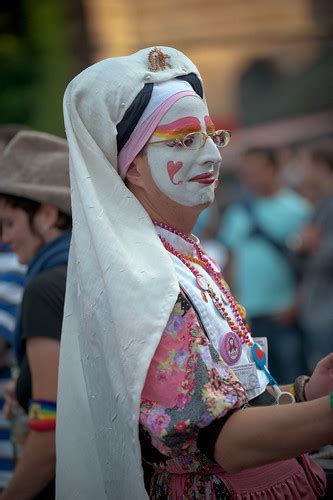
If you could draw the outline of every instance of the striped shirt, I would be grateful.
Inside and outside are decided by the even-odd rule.
[[[9,346],[13,346],[13,338],[18,310],[23,295],[25,267],[20,265],[17,260],[15,255],[7,250],[2,246],[0,246],[0,337],[4,338]],[[0,380],[0,490],[6,487],[12,476],[14,467],[13,458],[13,448],[10,439],[10,423],[6,421],[3,415],[4,396],[3,391],[6,384],[11,379],[10,366],[12,363],[11,349],[10,348],[1,353]]]

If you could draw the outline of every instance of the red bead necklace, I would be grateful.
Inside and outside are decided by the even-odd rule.
[[[178,258],[192,273],[195,277],[198,285],[201,290],[208,293],[217,309],[233,331],[239,336],[242,342],[252,346],[253,342],[250,337],[249,331],[244,324],[238,308],[229,290],[224,285],[221,276],[213,268],[208,258],[204,253],[199,244],[177,230],[164,223],[153,221],[155,225],[171,232],[175,234],[194,246],[199,259],[204,263],[206,271],[212,278],[222,293],[227,299],[227,303],[229,304],[236,319],[237,323],[235,323],[228,313],[222,301],[207,282],[197,269],[191,264],[190,259],[186,259],[187,256],[176,250],[163,236],[159,235],[162,242],[167,251],[168,251]]]

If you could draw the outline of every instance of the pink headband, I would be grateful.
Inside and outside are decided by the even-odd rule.
[[[200,98],[200,96],[190,89],[185,91],[177,92],[169,97],[153,111],[149,117],[140,124],[137,125],[129,139],[118,155],[118,173],[123,180],[126,177],[127,171],[130,165],[137,155],[143,148],[150,138],[159,123],[168,110],[170,109],[172,105],[180,99],[187,96],[194,96]]]

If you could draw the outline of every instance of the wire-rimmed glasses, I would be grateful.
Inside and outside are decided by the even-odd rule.
[[[211,138],[216,146],[220,149],[224,148],[229,142],[231,137],[231,133],[226,130],[217,130],[217,131],[207,134],[203,132],[193,132],[181,137],[172,140],[168,139],[154,141],[147,143],[150,145],[154,145],[162,143],[167,143],[171,147],[176,146],[180,146],[192,150],[196,150],[202,148],[205,144],[208,138]]]

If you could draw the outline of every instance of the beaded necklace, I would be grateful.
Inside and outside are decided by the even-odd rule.
[[[211,298],[216,308],[224,319],[226,320],[229,326],[239,337],[242,343],[247,344],[251,347],[254,344],[249,335],[249,331],[243,322],[240,311],[229,290],[224,286],[223,281],[218,273],[214,269],[209,260],[197,242],[193,241],[190,237],[184,235],[179,231],[163,223],[152,221],[155,225],[171,232],[184,240],[194,246],[199,259],[194,258],[183,254],[174,248],[163,236],[159,236],[166,250],[178,258],[193,274],[199,287],[203,293],[207,292]],[[224,304],[220,298],[202,275],[191,263],[192,260],[201,265],[207,272],[221,291],[222,297],[226,297]],[[236,319],[236,323],[230,316],[225,307],[228,303]]]
[[[209,264],[209,260],[205,255],[206,261],[201,260],[198,258],[190,256],[184,253],[179,252],[180,254],[184,259],[194,263],[201,266],[203,268],[204,268],[207,273],[211,275],[211,270],[210,272],[207,268]],[[240,304],[231,296],[235,303],[242,318],[243,319],[247,318],[246,317],[246,312],[244,307]],[[220,272],[217,272],[218,283],[224,286],[226,290],[229,290],[228,286],[224,279],[220,274]],[[223,299],[223,301],[226,305],[230,302],[228,302]]]
[[[206,266],[205,262],[195,257],[190,256],[184,253],[179,252],[183,258],[190,262],[195,263],[199,265],[204,268],[206,267]]]
[[[198,242],[170,226],[162,222],[152,221],[155,225],[175,234],[187,242],[194,246],[198,259],[182,253],[175,249],[163,236],[159,236],[166,250],[179,259],[191,272],[195,277],[197,284],[201,290],[202,294],[207,292],[216,308],[224,319],[226,320],[233,333],[237,335],[242,343],[248,345],[251,349],[253,359],[257,367],[264,372],[275,393],[277,404],[295,403],[295,397],[289,392],[282,392],[273,376],[270,373],[266,365],[266,355],[259,345],[251,339],[249,327],[243,323],[242,315],[244,318],[244,308],[237,304],[230,292],[224,284],[224,280],[220,275],[213,267],[209,259],[204,253]],[[201,266],[210,276],[218,287],[221,292],[221,296],[225,296],[237,322],[235,323],[224,306],[222,301],[214,291],[212,287],[200,273],[192,264],[192,262]]]
[[[250,331],[243,321],[242,316],[244,317],[244,308],[237,304],[229,290],[225,287],[223,278],[214,269],[209,259],[204,253],[198,242],[185,235],[164,223],[153,221],[156,226],[169,231],[177,235],[187,242],[194,246],[198,259],[182,253],[176,250],[163,236],[159,236],[166,250],[178,258],[192,273],[195,277],[197,283],[203,294],[207,292],[211,298],[215,306],[222,316],[227,322],[233,333],[238,335],[241,342],[248,345],[251,349],[253,359],[257,367],[264,372],[276,395],[277,404],[295,403],[295,397],[289,392],[281,391],[276,381],[270,373],[266,365],[266,356],[260,345],[253,341],[250,336]],[[225,295],[228,303],[232,310],[237,323],[234,322],[228,313],[221,300],[206,280],[192,264],[192,262],[198,264],[206,270],[220,290],[222,296]]]

